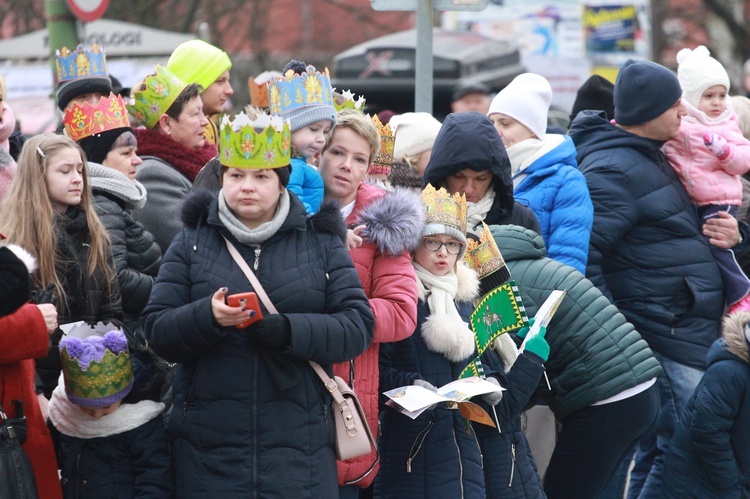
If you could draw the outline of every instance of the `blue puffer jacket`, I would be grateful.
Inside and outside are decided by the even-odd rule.
[[[473,424],[482,451],[486,493],[488,499],[542,499],[546,497],[542,484],[528,441],[521,428],[521,414],[525,409],[536,389],[544,371],[544,367],[540,358],[533,353],[522,353],[516,360],[509,372],[500,377],[502,386],[506,389],[500,402],[493,408],[480,399],[474,400],[488,412],[500,429],[480,424]],[[482,361],[485,367],[498,372],[503,372],[503,364],[499,357],[491,348],[482,355]]]
[[[566,136],[561,143],[546,152],[521,172],[526,177],[515,187],[514,194],[516,200],[527,203],[534,212],[541,227],[541,233],[546,244],[548,257],[571,266],[584,274],[589,247],[589,240],[593,219],[593,208],[584,176],[577,168],[576,156],[577,152],[571,138]],[[559,139],[560,135],[548,135],[545,140]]]
[[[480,450],[473,429],[469,433],[458,410],[439,408],[428,410],[413,420],[391,408],[385,406],[380,415],[381,429],[379,447],[381,454],[380,470],[374,481],[374,498],[443,498],[448,499],[485,497]],[[380,344],[380,392],[413,384],[416,379],[423,379],[437,387],[456,380],[471,358],[452,363],[442,354],[429,350],[422,336],[421,328],[430,313],[427,303],[419,300],[417,328],[412,336],[398,342]],[[467,323],[474,307],[463,301],[459,306],[459,312]]]
[[[595,212],[586,275],[619,309],[641,334],[655,352],[676,362],[703,370],[708,349],[719,335],[724,303],[723,280],[702,231],[697,213],[680,181],[660,149],[662,143],[629,133],[612,124],[594,111],[581,112],[574,122],[570,134],[577,147],[580,169],[586,178]]]
[[[173,448],[178,497],[282,497],[313,498],[334,497],[338,494],[330,395],[307,361],[317,361],[329,371],[332,363],[345,361],[363,352],[371,340],[374,320],[356,272],[339,235],[320,229],[324,215],[344,227],[337,209],[327,207],[310,220],[306,218],[304,207],[294,196],[290,196],[290,212],[280,229],[257,248],[238,243],[219,222],[217,199],[190,197],[182,213],[185,228],[168,249],[142,319],[147,340],[154,351],[168,361],[179,363],[173,386],[174,403],[167,427]],[[227,287],[229,295],[253,289],[228,252],[222,235],[227,237],[250,264],[277,309],[290,321],[291,333],[289,344],[273,352],[252,341],[251,331],[219,326],[213,317],[210,298],[220,287]],[[280,375],[291,386],[281,391],[276,385]]]
[[[750,355],[744,329],[750,314],[744,313],[731,316],[725,322],[723,338],[716,341],[710,349],[707,360],[708,368],[689,402],[672,439],[666,459],[662,484],[662,497],[671,499],[696,498],[707,499],[750,498],[750,388]]]

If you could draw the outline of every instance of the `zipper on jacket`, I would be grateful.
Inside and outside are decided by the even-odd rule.
[[[508,487],[511,487],[513,482],[514,474],[516,459],[516,453],[515,444],[511,444],[511,459],[512,457],[511,466],[510,479]]]
[[[80,471],[80,460],[81,456],[80,451],[76,457],[76,498],[80,497],[80,484],[81,480]]]
[[[460,447],[457,441],[456,436],[455,427],[453,430],[453,439],[457,454],[458,459],[459,473],[459,477],[460,497],[463,498],[464,496],[463,473],[463,467],[462,463]]]
[[[259,258],[261,251],[260,247],[254,248],[255,258],[253,266],[254,270],[257,270],[259,265]]]
[[[406,469],[407,473],[411,473],[411,464],[419,452],[426,438],[434,423],[431,420],[426,427],[418,434],[410,449],[409,456],[406,462]]]

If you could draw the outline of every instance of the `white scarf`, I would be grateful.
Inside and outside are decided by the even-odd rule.
[[[518,186],[527,175],[523,171],[537,160],[564,142],[564,136],[557,134],[545,134],[542,139],[530,138],[515,144],[508,148],[507,151],[511,164],[514,188]]]
[[[487,192],[480,200],[475,203],[471,202],[467,202],[467,212],[468,214],[467,227],[473,228],[481,224],[481,222],[485,219],[493,204],[496,194],[491,183]]]
[[[61,433],[72,437],[86,439],[105,437],[126,432],[141,426],[161,414],[165,407],[163,403],[145,400],[132,404],[123,404],[114,412],[96,419],[82,412],[80,408],[69,400],[65,392],[64,381],[61,375],[58,385],[53,392],[49,404],[49,419]]]
[[[459,293],[459,280],[457,274],[452,272],[444,276],[436,276],[417,263],[413,262],[416,273],[418,286],[421,297],[425,297],[430,311],[430,315],[421,326],[421,334],[428,349],[434,352],[443,354],[449,361],[456,362],[466,359],[474,352],[474,334],[458,313],[454,300]]]

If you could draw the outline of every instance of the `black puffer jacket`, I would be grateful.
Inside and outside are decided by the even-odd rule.
[[[492,187],[496,193],[493,204],[486,216],[484,222],[489,225],[513,224],[522,226],[541,233],[538,221],[532,210],[514,200],[510,161],[498,132],[487,117],[477,112],[451,113],[446,118],[435,141],[430,159],[424,173],[423,185],[432,184],[435,188],[444,187],[444,178],[465,169],[469,169],[477,172],[490,171],[494,176]]]
[[[130,210],[134,208],[125,198],[112,189],[97,188],[96,179],[92,173],[92,184],[96,212],[109,234],[123,304],[124,322],[131,330],[135,329],[141,312],[147,303],[153,283],[161,263],[162,253],[152,234],[139,222],[132,217]],[[89,163],[90,167],[107,168]],[[123,176],[123,181],[129,181]]]
[[[314,360],[329,370],[332,363],[346,361],[363,352],[370,343],[375,322],[354,267],[339,236],[321,229],[324,218],[335,219],[339,229],[343,227],[338,209],[327,207],[309,220],[301,203],[290,195],[290,212],[280,229],[257,248],[238,243],[218,220],[218,199],[204,192],[191,195],[183,210],[185,227],[167,251],[141,323],[152,350],[168,361],[180,363],[173,386],[174,404],[167,427],[173,447],[178,497],[334,497],[338,495],[331,398],[307,361]],[[252,340],[252,331],[220,326],[213,317],[210,298],[219,288],[227,287],[229,295],[253,289],[230,255],[221,235],[229,238],[253,269],[278,311],[288,319],[292,329],[288,345],[272,352]],[[269,355],[275,352],[276,365],[293,381],[291,388],[279,390],[271,379]]]
[[[703,370],[708,349],[720,333],[720,321],[724,307],[723,280],[702,231],[699,219],[686,191],[660,148],[662,143],[631,134],[610,123],[594,111],[581,112],[574,122],[570,134],[576,144],[580,169],[585,175],[594,208],[594,216],[586,275],[619,309],[637,329],[655,352],[676,362]]]

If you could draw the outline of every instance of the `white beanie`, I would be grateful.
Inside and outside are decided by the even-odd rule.
[[[432,149],[436,137],[442,125],[438,120],[428,113],[422,112],[410,112],[399,115],[395,115],[390,119],[389,123],[395,134],[395,144],[394,148],[393,159],[397,161],[403,161],[404,157],[413,157]]]
[[[538,138],[542,139],[546,133],[548,113],[552,97],[552,90],[550,84],[543,76],[532,73],[523,73],[517,77],[494,97],[490,105],[487,116],[497,113],[505,115],[522,124]]]
[[[683,91],[683,99],[698,109],[702,95],[706,89],[715,85],[723,85],[728,92],[730,88],[730,82],[728,74],[720,62],[711,57],[708,49],[702,45],[693,50],[686,48],[679,51],[676,57],[678,65],[678,79]]]

